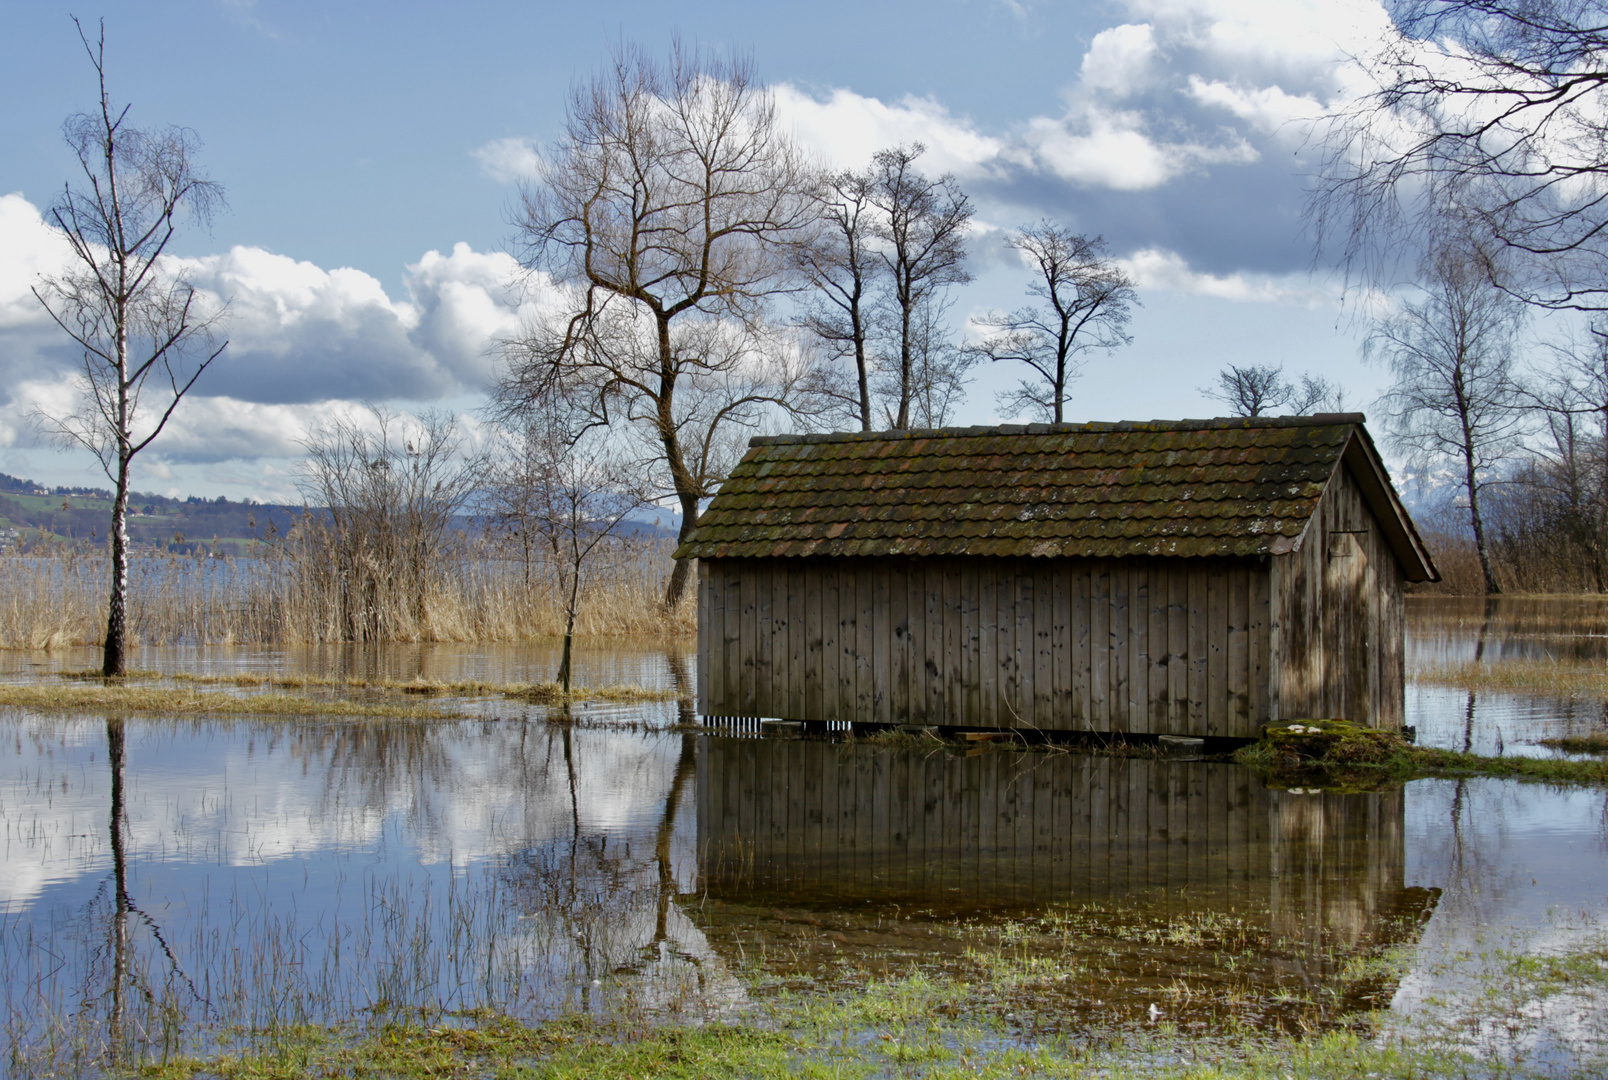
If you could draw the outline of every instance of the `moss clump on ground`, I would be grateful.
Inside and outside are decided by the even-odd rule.
[[[1292,721],[1264,726],[1261,739],[1235,753],[1234,760],[1259,770],[1272,786],[1312,786],[1325,789],[1360,790],[1417,778],[1485,776],[1559,783],[1608,784],[1608,761],[1593,761],[1480,755],[1412,745],[1395,732],[1369,728],[1346,721],[1317,719]]]

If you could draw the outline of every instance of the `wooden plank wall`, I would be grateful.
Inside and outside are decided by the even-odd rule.
[[[1193,559],[836,558],[832,559],[713,559],[700,562],[700,711],[705,715],[848,721],[1254,737],[1272,715],[1268,681],[1270,592],[1265,560]]]
[[[1404,885],[1403,793],[1301,794],[1264,789],[1247,770],[1223,764],[995,751],[971,757],[816,740],[705,737],[700,741],[698,777],[698,849],[702,887],[719,899],[787,897],[789,903],[853,904],[874,901],[933,906],[1143,900],[1192,915],[1214,903],[1240,911],[1264,905],[1279,932],[1297,940],[1327,932],[1329,941],[1363,939],[1396,907]]]
[[[1405,581],[1401,567],[1348,470],[1342,465],[1325,493],[1297,552],[1272,559],[1271,593],[1273,713],[1281,719],[1340,718],[1394,730],[1403,724],[1405,673]]]

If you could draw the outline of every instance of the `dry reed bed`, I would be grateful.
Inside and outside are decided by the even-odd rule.
[[[295,644],[350,640],[342,631],[340,583],[315,571],[316,553],[279,548],[258,559],[161,556],[135,558],[131,573],[130,640],[145,645],[262,643]],[[421,596],[369,596],[369,604],[382,608],[371,620],[389,641],[534,641],[562,635],[564,607],[553,577],[540,562],[529,567],[484,543],[465,543],[434,561]],[[49,553],[0,556],[0,649],[43,649],[99,645],[103,640],[110,567],[104,554],[65,548]],[[602,552],[584,580],[576,630],[581,638],[684,637],[695,629],[695,603],[690,594],[674,612],[664,613],[660,599],[671,567],[667,540],[623,541]]]
[[[1427,663],[1414,668],[1411,675],[1416,681],[1454,687],[1473,691],[1521,693],[1561,698],[1608,698],[1608,670],[1601,662],[1548,660],[1498,661]]]

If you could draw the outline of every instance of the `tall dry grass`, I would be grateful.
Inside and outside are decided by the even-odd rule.
[[[385,576],[370,577],[357,594],[316,545],[291,537],[259,559],[243,559],[180,555],[136,556],[131,567],[130,640],[142,644],[315,643],[353,639],[352,627],[371,628],[364,640],[411,641],[525,641],[562,635],[565,608],[555,575],[539,558],[528,565],[493,543],[456,538],[402,587],[388,588]],[[110,563],[103,552],[66,548],[0,555],[0,649],[45,649],[103,643]],[[674,543],[666,540],[622,539],[600,546],[584,577],[576,633],[585,638],[685,635],[695,629],[695,601],[690,596],[669,615],[660,608]]]

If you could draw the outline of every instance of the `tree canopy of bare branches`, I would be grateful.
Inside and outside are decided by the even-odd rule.
[[[524,189],[516,223],[527,267],[549,273],[564,291],[562,303],[508,347],[499,398],[504,416],[555,394],[587,399],[594,423],[622,420],[637,428],[681,508],[683,535],[692,528],[703,500],[723,476],[732,448],[771,411],[789,407],[798,372],[787,367],[786,351],[764,348],[768,301],[795,285],[799,248],[812,239],[816,219],[813,172],[777,122],[772,101],[744,60],[716,58],[677,44],[663,66],[634,47],[620,50],[610,68],[572,94],[562,135],[544,152],[538,177]],[[688,567],[681,562],[667,585],[665,604],[675,605],[685,589]]]
[[[98,79],[99,99],[97,110],[68,118],[63,133],[82,170],[82,186],[67,185],[49,213],[73,252],[72,268],[39,281],[34,295],[81,351],[81,407],[73,413],[41,415],[46,427],[64,442],[91,450],[114,486],[110,534],[112,581],[103,654],[103,674],[113,677],[125,673],[129,560],[126,520],[133,460],[160,435],[183,397],[225,347],[212,336],[217,313],[200,310],[194,289],[165,257],[184,216],[205,222],[221,200],[221,189],[198,171],[193,160],[198,143],[192,132],[177,128],[143,130],[127,125],[128,107],[115,107],[108,92],[104,24],[94,43],[74,20]]]
[[[1291,382],[1285,375],[1282,365],[1228,365],[1219,371],[1215,386],[1201,388],[1202,394],[1228,405],[1233,415],[1250,417],[1261,416],[1283,408],[1298,415],[1319,411],[1343,411],[1344,395],[1340,386],[1327,378],[1309,373],[1303,374],[1297,382]]]
[[[892,420],[889,403],[907,399],[909,426],[927,428],[944,427],[953,421],[955,411],[964,399],[970,372],[978,360],[977,353],[961,347],[952,334],[947,317],[951,303],[941,294],[925,299],[912,314],[909,333],[910,375],[908,383],[902,383],[899,377],[901,369],[890,363],[880,366],[873,388],[882,403],[886,419]]]
[[[975,321],[986,335],[976,350],[991,361],[1010,360],[1026,364],[1037,377],[1020,381],[1017,388],[1000,396],[1001,407],[1012,413],[1026,412],[1054,423],[1063,423],[1071,379],[1075,378],[1084,354],[1095,349],[1110,351],[1132,341],[1126,332],[1131,306],[1139,302],[1130,277],[1109,258],[1104,238],[1078,235],[1047,220],[1020,229],[1008,242],[1037,270],[1027,292],[1045,303],[1043,307],[1027,306],[1008,313],[990,312]]]
[[[1540,418],[1541,442],[1531,448],[1533,457],[1518,473],[1519,485],[1530,490],[1517,500],[1522,504],[1523,526],[1508,529],[1508,534],[1540,534],[1563,540],[1569,550],[1565,558],[1585,569],[1590,585],[1598,592],[1608,591],[1608,332],[1593,326],[1586,341],[1555,347],[1559,363],[1553,370],[1536,372],[1520,392],[1527,409]]]
[[[640,472],[612,441],[620,433],[591,423],[587,410],[561,398],[553,398],[519,417],[517,426],[505,433],[506,451],[491,472],[491,489],[505,525],[517,524],[527,545],[534,541],[555,579],[567,615],[557,680],[566,696],[570,693],[572,644],[582,584],[594,551],[617,536],[628,515],[649,503],[650,491]]]
[[[916,365],[921,311],[948,287],[972,280],[965,266],[964,236],[974,210],[952,174],[930,180],[915,167],[916,160],[925,153],[924,145],[917,143],[880,151],[872,158],[870,202],[880,213],[877,226],[882,242],[877,251],[886,271],[894,330],[891,334],[897,358],[896,409],[890,409],[890,426],[896,430],[910,427],[913,401],[918,391]]]
[[[1376,88],[1334,117],[1325,134],[1323,173],[1311,209],[1320,244],[1333,244],[1349,269],[1388,282],[1398,261],[1434,247],[1449,221],[1458,229],[1473,227],[1513,255],[1499,284],[1528,303],[1554,308],[1608,309],[1608,190],[1602,179],[1608,156],[1608,4],[1598,0],[1404,0],[1391,6],[1395,20],[1379,53],[1368,60]]]
[[[347,417],[313,427],[304,445],[308,454],[300,484],[309,505],[326,508],[327,519],[313,513],[303,514],[289,541],[310,548],[298,562],[304,571],[327,579],[308,593],[331,598],[323,615],[328,639],[355,641],[414,640],[428,635],[429,603],[436,573],[448,556],[448,536],[454,518],[478,483],[478,463],[462,453],[464,445],[452,416],[434,411],[404,418],[377,407],[369,407],[369,418]]]
[[[1493,285],[1487,275],[1487,256],[1465,243],[1444,245],[1425,260],[1421,298],[1407,303],[1378,324],[1364,346],[1369,353],[1387,361],[1395,380],[1385,396],[1392,442],[1424,470],[1450,465],[1461,485],[1487,593],[1500,592],[1492,566],[1481,500],[1494,468],[1513,454],[1524,422],[1512,366],[1514,337],[1523,313],[1516,299]]]
[[[823,179],[817,195],[822,225],[815,243],[800,247],[800,262],[811,291],[803,306],[802,326],[827,347],[832,360],[852,359],[856,375],[852,388],[836,390],[836,379],[819,382],[816,389],[853,410],[862,430],[872,430],[873,323],[882,263],[875,250],[879,233],[877,211],[873,203],[874,178],[870,170],[838,172]]]

